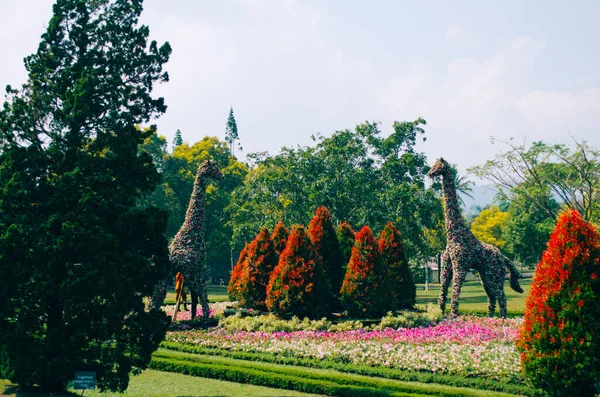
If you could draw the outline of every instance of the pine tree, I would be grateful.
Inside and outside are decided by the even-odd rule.
[[[233,156],[235,152],[236,143],[238,147],[238,150],[242,151],[242,148],[238,141],[239,139],[237,123],[235,119],[232,106],[231,107],[226,125],[225,140],[229,145],[231,154]]]
[[[357,235],[341,290],[341,299],[350,316],[361,317],[380,317],[393,308],[394,301],[389,278],[389,272],[383,263],[380,256],[377,242],[368,226],[364,226]]]
[[[406,257],[405,250],[400,231],[389,221],[380,234],[379,249],[383,262],[389,269],[392,291],[395,298],[395,308],[413,308],[416,298],[416,288],[408,262]]]
[[[289,230],[284,226],[281,220],[275,227],[271,239],[274,244],[275,250],[278,256],[281,255],[286,246],[289,235]]]
[[[265,302],[266,298],[266,290],[272,272],[277,264],[278,256],[275,251],[274,245],[270,237],[268,229],[263,227],[247,249],[247,257],[245,260],[245,268],[240,277],[238,284],[241,307],[265,310],[266,306]]]
[[[160,47],[154,42],[148,43],[149,28],[138,24],[142,0],[119,1],[99,0],[94,1],[60,0],[53,6],[53,14],[36,53],[24,59],[29,80],[19,89],[7,88],[7,100],[0,113],[0,244],[0,351],[16,382],[23,386],[37,384],[48,390],[63,389],[76,370],[96,371],[99,389],[124,391],[128,386],[129,374],[146,368],[153,352],[164,337],[168,321],[162,310],[145,311],[142,297],[150,295],[154,287],[169,271],[167,244],[165,237],[166,212],[136,205],[137,200],[155,188],[160,179],[150,156],[139,150],[144,140],[155,132],[155,126],[143,130],[135,127],[161,115],[166,109],[163,98],[153,98],[150,93],[155,84],[169,79],[162,69],[172,52],[168,42]]]
[[[355,233],[354,231],[348,222],[343,222],[338,229],[338,241],[339,241],[343,259],[343,274],[345,275],[346,271],[351,255],[355,240]]]
[[[543,389],[553,396],[594,396],[596,383],[600,377],[600,291],[600,236],[594,227],[583,219],[576,210],[569,210],[560,216],[541,260],[536,269],[529,297],[527,298],[525,316],[518,343],[523,370],[527,379],[535,386]]]
[[[330,281],[333,295],[338,296],[344,276],[343,269],[343,258],[336,232],[334,228],[329,210],[323,206],[317,209],[316,214],[309,225],[309,235],[312,243],[317,254],[321,256],[324,268]]]
[[[247,262],[246,260],[248,256],[249,244],[245,244],[244,248],[241,251],[236,264],[233,269],[228,285],[228,294],[229,298],[233,301],[241,301],[240,286],[240,280],[242,276],[246,266]]]
[[[173,149],[183,144],[182,134],[180,130],[181,129],[177,129],[173,142]]]
[[[330,304],[332,299],[329,283],[320,257],[315,253],[305,228],[299,224],[292,228],[286,247],[280,256],[279,261],[272,274],[267,289],[267,306],[269,310],[282,317],[287,318],[293,316],[315,318],[320,318],[329,314]]]

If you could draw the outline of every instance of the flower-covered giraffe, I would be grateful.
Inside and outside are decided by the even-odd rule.
[[[447,291],[452,278],[452,299],[451,303],[452,315],[458,315],[459,297],[461,288],[467,272],[472,268],[479,272],[483,286],[488,297],[488,315],[493,316],[497,300],[499,304],[501,317],[507,317],[506,298],[504,291],[504,282],[506,275],[506,267],[510,272],[510,284],[513,290],[522,293],[523,291],[519,284],[520,273],[509,259],[502,255],[496,247],[480,242],[472,233],[463,220],[458,202],[455,183],[455,170],[441,157],[431,169],[428,174],[431,178],[441,177],[442,181],[446,229],[447,233],[447,245],[445,250],[442,254],[442,267],[440,295],[438,300],[441,310],[445,310]]]
[[[213,160],[207,160],[198,167],[197,173],[184,222],[169,246],[170,259],[172,266],[172,272],[182,272],[192,296],[192,319],[195,319],[198,296],[202,309],[203,317],[208,317],[209,309],[207,293],[205,283],[206,272],[205,259],[206,255],[205,246],[205,191],[209,179],[222,180],[223,176]],[[166,295],[166,281],[157,288],[152,299],[153,306],[160,306]]]

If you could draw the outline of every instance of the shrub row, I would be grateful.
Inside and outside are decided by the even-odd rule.
[[[377,367],[347,363],[343,363],[327,360],[303,358],[265,353],[243,352],[211,348],[193,345],[186,345],[170,342],[163,342],[160,347],[170,350],[209,356],[217,356],[257,362],[323,369],[335,370],[341,372],[408,382],[417,382],[429,385],[434,384],[448,386],[506,393],[537,397],[545,395],[540,391],[533,389],[523,384],[523,379],[508,378],[500,379],[473,378],[465,376],[403,370],[383,367]]]
[[[185,373],[205,377],[215,377],[242,383],[247,383],[336,396],[340,395],[347,396],[466,396],[497,395],[497,393],[478,390],[454,388],[450,386],[436,385],[368,377],[354,374],[336,373],[304,368],[275,365],[270,363],[260,363],[221,357],[214,357],[191,354],[160,351],[154,355],[152,367],[156,369]]]

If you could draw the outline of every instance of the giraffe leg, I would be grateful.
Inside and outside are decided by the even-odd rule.
[[[207,295],[207,290],[205,286],[200,290],[199,296],[202,309],[203,318],[207,319],[208,318],[210,313],[208,312],[210,311],[208,298]]]
[[[452,264],[449,256],[445,250],[442,256],[442,267],[441,280],[440,293],[438,299],[438,303],[440,308],[443,314],[445,311],[448,288],[452,279]]]
[[[494,292],[492,287],[491,289],[487,283],[484,284],[484,289],[488,298],[488,317],[493,317],[496,305],[496,296]]]
[[[457,268],[453,275],[452,294],[451,308],[451,312],[453,316],[458,316],[459,298],[460,292],[466,276],[467,270],[463,268],[460,263],[455,265]]]
[[[196,291],[194,288],[190,287],[191,299],[191,320],[195,320],[197,311],[198,301],[198,294],[197,296]]]
[[[504,285],[503,283],[499,283],[497,290],[497,297],[499,304],[500,310],[500,314],[501,318],[506,318],[507,316],[507,305],[506,298],[504,290]]]

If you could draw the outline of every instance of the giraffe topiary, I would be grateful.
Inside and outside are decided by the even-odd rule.
[[[455,183],[455,170],[441,157],[429,171],[428,176],[432,178],[441,177],[442,181],[446,229],[447,233],[447,246],[442,254],[441,287],[438,301],[441,309],[445,311],[447,293],[450,282],[452,278],[452,299],[451,303],[452,315],[458,315],[459,295],[467,272],[472,268],[479,272],[483,286],[488,297],[488,315],[493,316],[497,300],[499,304],[501,317],[507,317],[506,298],[504,291],[504,282],[507,267],[510,272],[510,284],[513,290],[522,293],[523,291],[519,284],[520,273],[509,259],[502,255],[496,247],[480,242],[472,233],[464,221],[458,202]]]
[[[172,265],[172,272],[182,272],[192,296],[192,320],[196,315],[197,301],[199,296],[203,317],[207,318],[209,314],[208,298],[205,283],[206,272],[205,259],[206,255],[205,246],[205,191],[209,179],[222,180],[223,176],[214,160],[206,160],[198,168],[184,223],[169,245],[170,260]],[[166,295],[166,281],[159,285],[152,299],[153,306],[160,306]]]

